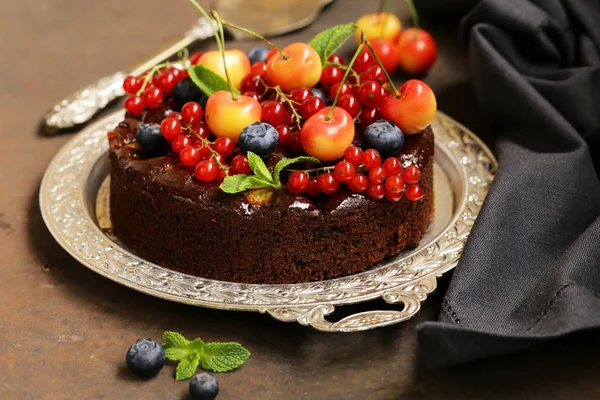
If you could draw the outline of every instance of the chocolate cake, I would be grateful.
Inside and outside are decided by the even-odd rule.
[[[423,198],[413,202],[404,197],[398,202],[374,201],[361,194],[356,194],[343,187],[336,193],[312,198],[277,189],[270,200],[260,205],[247,200],[248,193],[228,194],[220,190],[218,183],[202,183],[194,178],[193,169],[182,165],[174,152],[151,158],[144,157],[134,140],[139,119],[129,116],[109,135],[111,170],[110,208],[114,234],[135,253],[162,266],[188,274],[211,279],[247,283],[294,283],[326,279],[363,271],[378,262],[407,248],[417,247],[430,221],[433,211],[433,169],[434,135],[430,127],[415,135],[406,135],[404,145],[398,157],[404,165],[412,164],[420,168]]]

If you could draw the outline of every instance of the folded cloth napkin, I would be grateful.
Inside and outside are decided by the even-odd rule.
[[[494,138],[499,161],[498,171],[443,300],[439,321],[422,323],[417,327],[421,353],[427,363],[433,366],[445,366],[515,351],[580,330],[600,327],[600,100],[600,2],[589,0],[484,0],[476,3],[462,20],[461,31],[468,53],[473,83],[483,115]],[[428,1],[430,5],[440,8],[475,3],[471,0]]]

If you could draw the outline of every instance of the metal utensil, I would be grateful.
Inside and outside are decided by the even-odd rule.
[[[120,71],[101,78],[59,102],[44,116],[45,130],[47,134],[55,134],[63,130],[87,123],[95,114],[104,108],[111,102],[125,94],[122,88],[123,79],[128,75],[139,75],[161,62],[174,56],[194,42],[212,37],[214,33],[212,24],[204,18],[200,18],[194,26],[186,32],[183,38],[138,66],[128,71]],[[288,0],[284,2],[277,2],[261,0],[216,0],[214,7],[224,19],[236,24],[244,26],[265,36],[274,36],[283,34],[306,26],[314,21],[322,8],[334,0]],[[231,35],[237,39],[247,34],[231,30]]]

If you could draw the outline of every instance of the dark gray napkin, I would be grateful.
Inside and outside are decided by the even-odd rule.
[[[484,117],[494,138],[499,161],[499,169],[444,298],[439,321],[424,323],[417,327],[421,353],[427,363],[433,366],[443,366],[515,351],[579,330],[600,327],[600,184],[597,169],[600,165],[600,2],[591,0],[483,0],[475,5],[463,19],[461,30],[468,53],[473,82]],[[439,9],[474,2],[470,0],[431,1]]]

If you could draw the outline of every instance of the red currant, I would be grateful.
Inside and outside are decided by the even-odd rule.
[[[387,192],[387,190],[384,196],[385,198],[388,202],[397,202],[401,199],[403,195],[403,191],[397,192],[395,193]]]
[[[226,168],[227,169],[223,169],[219,168],[219,172],[217,177],[217,181],[218,183],[222,183],[227,176],[231,176],[231,170]]]
[[[262,120],[274,126],[280,125],[286,122],[289,117],[288,112],[282,103],[272,100],[268,100],[261,103],[262,111]]]
[[[235,147],[235,143],[231,138],[227,137],[218,137],[214,142],[213,147],[215,151],[224,157],[227,157],[233,154]]]
[[[358,73],[362,73],[370,66],[376,63],[376,61],[373,56],[369,51],[364,51],[364,50],[359,53],[353,65],[353,69]]]
[[[181,110],[182,120],[188,123],[192,123],[192,122],[196,123],[200,122],[203,116],[203,112],[202,108],[199,103],[193,102],[188,102],[183,105]]]
[[[355,168],[353,164],[347,161],[341,161],[336,164],[334,170],[334,174],[335,178],[341,182],[347,182],[354,176],[356,172]]]
[[[406,183],[411,185],[416,183],[419,182],[421,176],[419,168],[414,165],[409,165],[404,169],[403,174],[403,178]]]
[[[390,176],[385,180],[385,184],[386,192],[391,193],[395,193],[402,192],[404,189],[404,182],[401,176],[397,175],[393,176]]]
[[[199,60],[204,54],[206,52],[197,52],[193,54],[189,59],[191,65],[197,65]]]
[[[152,109],[157,107],[162,102],[164,98],[164,94],[162,90],[154,86],[150,86],[152,87],[147,87],[142,96],[142,99],[145,106]]]
[[[360,166],[358,165],[362,164],[363,152],[359,147],[352,145],[345,150],[344,155],[344,159],[349,162],[355,166]]]
[[[234,156],[231,162],[231,170],[232,174],[251,174],[251,169],[246,155],[239,154]]]
[[[331,98],[335,98],[340,87],[341,85],[342,87],[340,92],[340,96],[344,95],[345,94],[353,94],[354,90],[353,86],[346,82],[343,83],[343,86],[340,81],[332,86],[329,92]]]
[[[173,89],[177,82],[174,75],[171,70],[165,70],[158,75],[157,82],[157,87],[161,89],[165,93],[170,93]]]
[[[369,179],[372,183],[376,184],[380,184],[384,182],[386,180],[387,176],[383,167],[378,167],[370,169],[369,174]]]
[[[200,153],[196,147],[191,146],[183,148],[180,152],[180,159],[183,165],[188,166],[193,166],[197,164],[200,160]]]
[[[205,182],[210,182],[214,181],[217,177],[219,173],[219,168],[216,163],[212,160],[202,160],[196,165],[194,172],[195,177],[199,180]]]
[[[173,76],[175,80],[175,85],[183,79],[185,78],[184,71],[181,70],[175,67],[171,67],[169,70]],[[186,71],[185,71],[186,73],[188,72]]]
[[[179,135],[171,144],[172,148],[175,152],[179,153],[185,148],[191,145],[192,144],[192,140],[190,138],[183,135]]]
[[[310,89],[305,87],[300,87],[292,90],[289,95],[289,99],[296,103],[301,104],[309,97],[313,95]]]
[[[181,115],[180,113],[175,111],[171,111],[164,117],[167,118],[173,118],[179,121],[181,121],[182,120]]]
[[[244,77],[241,83],[241,89],[243,92],[252,91],[259,92],[264,92],[264,86],[262,82],[261,75],[254,73],[250,73]]]
[[[143,84],[143,80],[130,75],[129,75],[124,79],[123,84],[123,88],[126,93],[132,95],[137,93],[141,88]]]
[[[373,200],[380,200],[384,197],[386,193],[384,184],[376,184],[370,183],[367,187],[366,192],[367,196]]]
[[[387,176],[398,175],[402,173],[402,166],[398,158],[394,157],[388,157],[383,163],[383,169],[385,173]]]
[[[300,114],[306,119],[310,118],[313,115],[325,107],[325,102],[320,98],[316,96],[311,96],[305,99],[300,108]]]
[[[377,83],[373,81],[367,81],[362,83],[358,88],[357,92],[357,96],[361,103],[366,106],[373,107],[377,106],[385,96],[385,90]]]
[[[267,63],[274,55],[278,53],[278,50],[274,48],[272,48],[268,51],[266,59]]]
[[[163,136],[169,141],[173,140],[179,136],[180,136],[182,131],[182,127],[180,121],[176,119],[172,118],[165,118],[161,123],[160,128]]]
[[[342,69],[336,66],[330,66],[323,68],[321,75],[320,81],[323,86],[328,89],[332,87],[336,83],[340,82],[343,78],[344,72]]]
[[[305,172],[301,171],[293,171],[290,175],[288,181],[287,187],[290,192],[297,194],[304,192],[307,188],[309,184],[309,177]]]
[[[208,127],[205,122],[199,122],[198,123],[194,123],[191,127],[192,131],[202,138],[207,139],[209,138],[211,133],[208,128]]]
[[[378,65],[370,65],[361,75],[361,81],[374,81],[381,85],[383,85],[386,81],[386,76],[382,68]]]
[[[198,154],[199,152],[199,159],[202,160],[212,159],[211,145],[202,143],[199,143]]]
[[[339,55],[334,53],[335,54],[331,54],[328,58],[328,62],[330,63],[337,64],[335,63],[343,65],[344,63],[344,62],[343,58]]]
[[[411,201],[416,201],[420,200],[423,196],[423,192],[422,188],[418,185],[409,185],[411,186],[407,186],[406,191],[405,189],[406,198]]]
[[[381,157],[378,151],[374,149],[368,149],[363,153],[362,160],[366,168],[370,170],[371,169],[381,166]]]
[[[361,106],[358,100],[354,95],[350,94],[343,94],[338,100],[337,106],[345,110],[350,114],[352,118],[356,118],[360,112]]]
[[[138,96],[132,96],[134,95],[130,96],[125,100],[124,107],[126,111],[133,115],[138,115],[142,113],[144,109],[144,104],[142,98]]]
[[[365,191],[369,183],[369,181],[365,175],[357,172],[347,184],[351,191],[355,192],[356,193],[361,193]]]
[[[259,102],[260,102],[261,98],[261,97],[257,92],[253,91],[247,91],[249,92],[244,92],[243,95],[246,96],[250,97]]]
[[[324,194],[330,194],[334,193],[339,190],[341,183],[337,180],[335,178],[332,173],[326,172],[317,177],[319,187]]]
[[[291,138],[291,130],[288,126],[284,125],[280,125],[276,127],[279,137],[279,147],[281,148],[285,148],[289,146]]]
[[[251,66],[251,68],[250,72],[258,75],[263,76],[265,75],[267,68],[267,67],[266,63],[262,61],[258,61]]]
[[[360,117],[360,121],[362,126],[365,127],[376,121],[380,119],[380,109],[376,107],[363,107]]]
[[[306,194],[309,196],[314,197],[318,196],[321,192],[321,190],[319,186],[318,179],[315,177],[311,178],[310,177],[309,183],[306,189]]]

